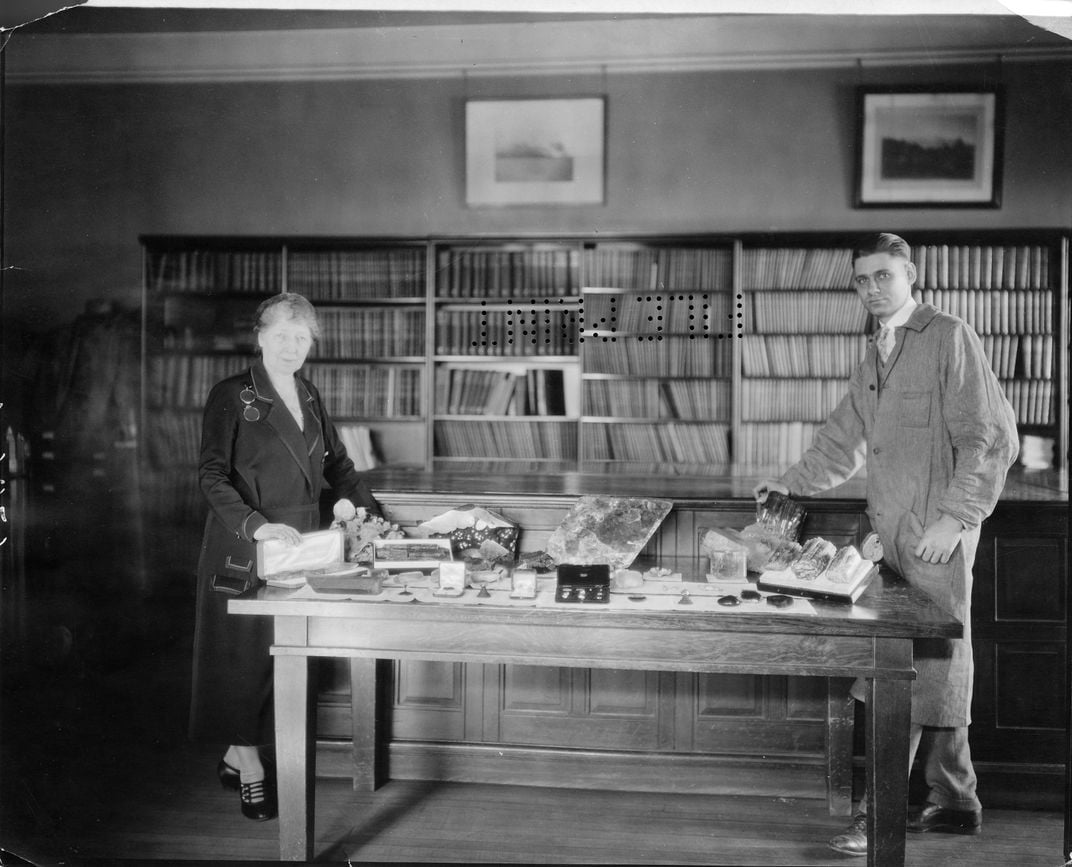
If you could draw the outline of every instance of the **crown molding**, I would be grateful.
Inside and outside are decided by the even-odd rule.
[[[847,66],[929,65],[1072,61],[1072,43],[1058,38],[1038,39],[1034,34],[1003,40],[995,37],[994,18],[963,19],[958,29],[925,31],[923,46],[919,27],[897,18],[864,26],[849,16],[794,16],[791,23],[755,16],[660,19],[382,28],[163,33],[39,34],[13,32],[7,47],[6,80],[11,84],[85,84],[350,80],[355,79],[472,77],[813,68]],[[1018,18],[1011,22],[1029,28]]]

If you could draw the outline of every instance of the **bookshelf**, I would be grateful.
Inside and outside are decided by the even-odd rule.
[[[867,348],[867,337],[876,326],[848,287],[851,273],[846,236],[813,235],[761,235],[741,241],[739,283],[747,314],[740,346],[740,377],[736,392],[735,462],[738,467],[783,467],[797,460],[844,391],[843,384]],[[1053,439],[1056,465],[1067,465],[1067,373],[1057,348],[1063,332],[1067,343],[1068,238],[1060,232],[905,232],[917,270],[915,298],[964,319],[979,335],[988,358],[1015,409],[1020,433]]]
[[[704,468],[727,466],[731,459],[729,439],[734,334],[739,329],[733,290],[733,247],[725,242],[676,246],[653,243],[589,243],[584,250],[583,322],[579,334],[582,376],[581,469],[595,472],[702,473]]]
[[[745,313],[740,343],[740,374],[736,400],[735,459],[742,466],[774,469],[792,464],[805,452],[817,430],[845,392],[846,382],[867,347],[867,335],[875,327],[851,287],[850,249],[840,246],[798,243],[776,245],[761,237],[755,244],[742,243],[739,249],[739,288]]]
[[[434,306],[433,403],[433,466],[452,469],[557,471],[577,469],[578,365],[576,334],[580,324],[580,247],[576,242],[547,240],[536,242],[449,242],[436,246],[432,302]]]
[[[850,287],[849,232],[763,233],[698,236],[403,238],[399,239],[144,237],[143,453],[150,468],[171,471],[196,466],[201,407],[211,385],[251,360],[253,311],[260,300],[287,287],[316,303],[324,334],[306,366],[342,431],[365,429],[379,460],[390,466],[492,472],[627,472],[642,475],[756,474],[786,466],[798,457],[840,397],[874,327]],[[1021,433],[1054,440],[1055,466],[1065,468],[1068,449],[1069,235],[1059,230],[904,231],[917,259],[917,298],[964,318],[974,327],[1017,412]],[[351,450],[359,454],[368,443],[354,438]]]
[[[381,462],[419,467],[425,465],[426,389],[426,246],[423,242],[372,244],[350,241],[143,237],[145,275],[143,307],[145,380],[143,411],[147,464],[152,471],[196,466],[200,440],[201,410],[210,388],[220,379],[248,368],[254,355],[253,316],[260,301],[285,289],[306,296],[316,305],[322,333],[307,362],[306,371],[318,387],[357,466]]]

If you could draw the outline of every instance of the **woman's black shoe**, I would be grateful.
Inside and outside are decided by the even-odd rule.
[[[266,784],[265,779],[251,783],[241,783],[239,788],[242,814],[248,818],[257,821],[264,821],[274,818],[277,814],[277,806],[274,794]]]
[[[226,789],[238,790],[240,783],[240,774],[239,770],[229,765],[226,761],[221,759],[217,767],[217,773],[222,787]]]

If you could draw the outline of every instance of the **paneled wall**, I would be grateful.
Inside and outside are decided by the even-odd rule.
[[[386,731],[390,776],[645,789],[821,794],[827,702],[845,702],[849,682],[823,679],[406,662],[383,664],[381,669],[391,693]],[[1067,503],[1005,502],[984,525],[975,572],[973,631],[977,667],[971,745],[986,804],[1052,808],[1060,804],[1063,777],[1065,605],[1067,552]],[[719,526],[743,527],[754,519],[754,507],[744,498],[678,501],[644,552],[656,557],[699,556],[699,540],[706,529]],[[532,494],[465,496],[523,526],[521,549],[540,550],[575,498]],[[811,500],[804,536],[821,535],[839,544],[859,541],[868,528],[861,500]],[[328,751],[325,772],[350,773],[339,749],[350,735],[346,672],[340,670],[335,689],[321,697],[321,736]],[[409,526],[457,505],[457,496],[376,491],[390,518]]]

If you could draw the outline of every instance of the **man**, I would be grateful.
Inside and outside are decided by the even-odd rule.
[[[926,727],[931,738],[924,768],[929,790],[926,806],[910,818],[907,830],[977,834],[981,829],[981,809],[968,744],[973,673],[970,621],[972,570],[981,522],[992,512],[1018,448],[1015,416],[984,354],[979,338],[965,322],[911,298],[916,271],[907,242],[894,234],[882,233],[863,237],[852,253],[854,286],[866,308],[882,324],[850,380],[849,391],[817,434],[808,452],[779,479],[760,483],[753,491],[761,503],[771,489],[804,497],[840,484],[866,465],[867,514],[882,543],[885,563],[963,622],[964,638],[915,642],[916,679],[913,683],[909,768]],[[850,828],[830,840],[831,848],[850,855],[867,854],[865,799]],[[863,687],[858,681],[851,693],[861,700]]]

